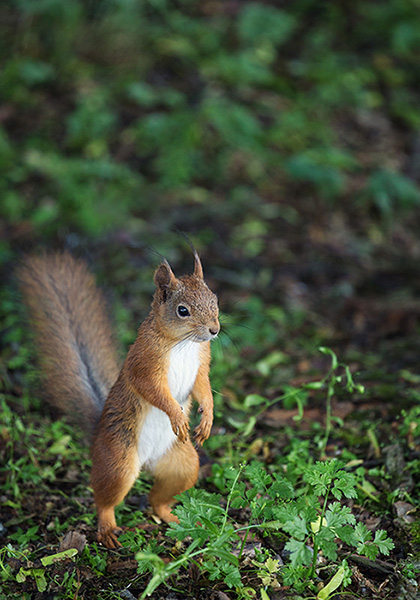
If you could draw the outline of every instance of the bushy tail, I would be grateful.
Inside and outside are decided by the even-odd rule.
[[[119,370],[116,350],[104,298],[96,286],[94,279],[83,262],[75,259],[67,252],[39,257],[30,257],[25,260],[18,273],[21,288],[35,334],[35,343],[46,396],[50,403],[69,416],[72,422],[79,426],[90,436],[97,421],[108,393],[117,378]]]

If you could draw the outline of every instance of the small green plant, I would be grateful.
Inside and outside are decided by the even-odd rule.
[[[400,173],[385,169],[378,169],[370,175],[364,191],[365,199],[370,199],[379,212],[385,224],[389,226],[397,212],[408,211],[411,207],[419,206],[420,202],[420,193],[417,186],[408,178]]]
[[[326,410],[324,435],[319,438],[319,447],[321,456],[323,456],[335,422],[342,426],[344,421],[332,414],[332,400],[339,390],[343,390],[350,395],[356,392],[360,394],[364,394],[364,386],[355,382],[349,366],[339,361],[334,351],[326,347],[319,347],[320,352],[331,357],[331,365],[324,377],[319,380],[304,384],[299,387],[288,385],[283,386],[284,391],[282,395],[271,400],[255,393],[247,395],[244,399],[241,407],[247,418],[228,415],[225,420],[235,429],[235,438],[242,440],[250,436],[254,430],[260,416],[269,408],[282,401],[284,408],[290,409],[296,406],[299,413],[294,417],[294,421],[301,421],[304,415],[304,409],[307,404],[309,392],[326,391],[325,406]],[[259,370],[267,374],[271,368],[284,359],[282,353],[274,352],[268,358],[257,363]]]
[[[319,347],[320,352],[331,357],[331,366],[328,372],[321,380],[302,385],[305,390],[326,390],[326,417],[325,434],[321,444],[321,451],[324,453],[333,427],[333,421],[337,421],[339,425],[343,425],[342,420],[337,418],[332,415],[332,400],[339,386],[343,386],[345,390],[350,394],[357,392],[363,395],[364,391],[364,386],[360,384],[355,383],[348,364],[340,363],[334,351],[326,347]]]
[[[106,556],[98,547],[97,543],[93,543],[85,546],[82,557],[84,564],[90,567],[95,574],[101,577],[106,570],[107,561],[106,560]]]
[[[53,564],[62,560],[71,559],[79,552],[73,548],[51,555],[40,558],[40,564],[36,566],[28,557],[26,553],[15,550],[10,544],[0,550],[0,579],[6,581],[14,578],[19,583],[25,583],[28,578],[34,578],[38,591],[42,593],[47,589],[47,580],[46,578],[47,568]],[[10,565],[5,564],[5,558],[11,558],[19,560],[22,564],[19,569],[16,575],[13,575]]]
[[[309,485],[304,496],[278,507],[273,511],[278,520],[270,525],[279,528],[292,536],[284,548],[290,552],[290,565],[284,569],[285,582],[300,587],[315,576],[320,553],[329,561],[336,561],[338,557],[338,541],[344,542],[347,546],[355,548],[356,552],[372,559],[380,552],[387,555],[394,545],[383,530],[377,530],[374,537],[363,523],[357,522],[349,507],[342,505],[339,501],[331,502],[331,496],[337,500],[357,497],[357,477],[344,469],[344,465],[335,459],[327,462],[318,462],[308,468],[302,477]]]
[[[18,527],[17,531],[9,536],[11,540],[15,541],[19,544],[24,546],[38,538],[37,533],[39,526],[35,525],[30,527],[25,531]]]
[[[225,478],[230,480],[230,489],[225,508],[221,506],[221,496],[196,489],[180,496],[181,502],[176,511],[181,523],[172,525],[168,534],[180,541],[192,539],[185,551],[167,564],[156,552],[139,552],[136,556],[142,571],[149,570],[154,573],[142,597],[151,593],[161,584],[181,568],[193,563],[212,580],[223,580],[226,585],[240,593],[246,586],[240,569],[245,543],[254,536],[257,529],[270,535],[289,535],[284,550],[289,553],[290,564],[281,569],[277,561],[268,555],[263,564],[254,562],[262,584],[275,587],[280,577],[286,585],[292,585],[298,590],[315,589],[314,581],[319,571],[318,560],[321,555],[328,561],[324,569],[333,570],[333,576],[318,597],[325,600],[339,587],[349,585],[351,572],[344,556],[339,562],[340,543],[373,560],[379,553],[388,554],[394,545],[383,530],[376,531],[374,536],[363,523],[357,523],[349,507],[340,503],[341,498],[356,498],[358,477],[344,469],[344,465],[335,460],[308,465],[303,477],[306,486],[305,493],[297,497],[291,484],[283,475],[267,473],[257,461],[249,465],[230,469]],[[250,510],[249,525],[238,527],[229,515],[230,508]]]
[[[403,575],[409,579],[416,579],[420,572],[420,564],[413,556],[409,556],[407,560],[402,563],[400,567]]]
[[[222,578],[228,587],[241,586],[241,576],[238,568],[239,560],[231,551],[232,545],[241,541],[232,523],[227,517],[232,494],[228,498],[225,510],[220,506],[221,496],[216,494],[211,494],[202,490],[192,490],[182,495],[182,504],[175,510],[181,522],[172,526],[168,533],[179,541],[191,536],[192,540],[185,552],[167,564],[156,552],[140,552],[135,555],[139,563],[140,570],[148,569],[153,571],[153,575],[141,597],[143,598],[152,593],[158,586],[182,567],[190,563],[194,563],[208,572],[210,580]],[[199,563],[198,557],[202,558]]]

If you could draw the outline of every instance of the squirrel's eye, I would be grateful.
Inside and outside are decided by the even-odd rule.
[[[177,312],[180,317],[186,317],[190,315],[190,313],[188,309],[185,306],[181,305],[177,307]]]

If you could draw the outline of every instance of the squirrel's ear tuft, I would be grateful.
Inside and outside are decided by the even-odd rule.
[[[198,254],[195,249],[193,249],[195,262],[194,271],[194,275],[201,279],[203,279],[203,270],[201,262]]]
[[[158,289],[166,293],[168,291],[175,289],[177,284],[177,280],[170,267],[166,261],[158,267],[154,275],[154,281]]]

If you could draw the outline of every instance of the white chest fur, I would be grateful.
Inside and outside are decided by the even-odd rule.
[[[176,439],[169,418],[165,412],[155,407],[151,407],[144,422],[138,441],[138,452],[140,464],[151,470],[156,463],[172,446]],[[197,375],[199,364],[199,354],[200,344],[187,339],[173,347],[170,354],[168,373],[168,385],[173,396],[181,406],[186,405]]]
[[[168,383],[173,397],[182,405],[190,394],[196,378],[199,365],[199,358],[198,354],[200,346],[199,343],[187,340],[177,344],[171,349],[168,373]]]

